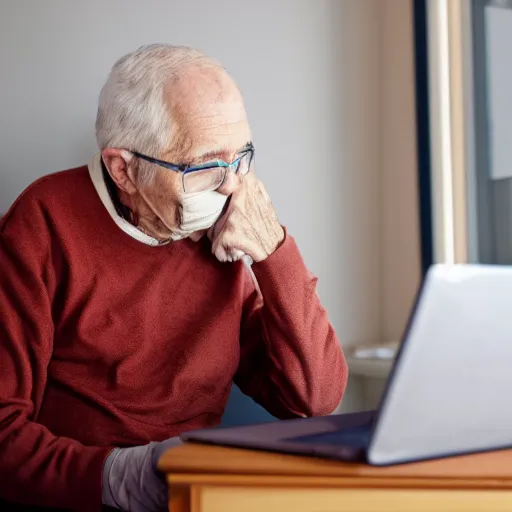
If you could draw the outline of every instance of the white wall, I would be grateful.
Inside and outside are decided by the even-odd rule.
[[[221,60],[237,79],[244,93],[257,149],[257,171],[265,181],[283,222],[298,241],[309,268],[320,277],[319,292],[344,346],[381,339],[382,327],[393,336],[402,319],[410,288],[399,291],[397,305],[389,304],[402,266],[394,258],[405,246],[409,259],[415,239],[411,234],[413,219],[407,224],[402,215],[411,213],[411,201],[406,196],[415,171],[410,165],[410,151],[404,161],[392,155],[402,146],[401,133],[409,144],[412,136],[400,115],[388,125],[386,119],[406,101],[405,117],[410,116],[410,92],[393,86],[393,76],[383,73],[383,58],[393,66],[398,77],[407,79],[409,71],[394,59],[403,57],[402,38],[404,20],[399,11],[405,0],[178,0],[95,0],[72,2],[65,0],[0,0],[0,211],[5,211],[22,189],[38,176],[87,162],[96,149],[93,130],[98,92],[114,60],[124,53],[149,42],[169,42],[197,46]],[[356,387],[347,394],[346,409],[357,407]],[[393,32],[393,16],[399,16],[403,26],[383,39],[385,30]],[[388,41],[389,53],[382,48],[383,40]],[[391,2],[394,15],[385,11]],[[383,292],[383,282],[392,295]],[[383,141],[391,149],[383,152]],[[391,104],[383,108],[381,100]]]

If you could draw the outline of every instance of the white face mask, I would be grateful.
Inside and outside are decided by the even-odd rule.
[[[181,217],[182,221],[178,232],[172,235],[172,240],[178,240],[188,236],[195,231],[206,230],[210,228],[218,219],[221,215],[228,197],[215,191],[208,191],[184,195],[180,208]]]

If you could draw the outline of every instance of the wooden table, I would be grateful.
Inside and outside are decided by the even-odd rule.
[[[512,511],[512,450],[381,468],[358,464],[341,463],[318,459],[194,444],[187,444],[167,451],[160,460],[159,468],[166,473],[170,489],[170,507],[171,512],[350,512],[431,512],[453,511],[468,512]]]

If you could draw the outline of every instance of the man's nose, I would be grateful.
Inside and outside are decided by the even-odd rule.
[[[231,195],[237,190],[240,185],[240,180],[239,176],[229,169],[226,174],[224,181],[221,186],[216,191],[227,196]]]

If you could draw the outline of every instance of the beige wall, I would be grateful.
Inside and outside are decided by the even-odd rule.
[[[378,208],[371,220],[377,225],[379,270],[374,283],[374,289],[379,298],[378,305],[379,322],[374,339],[359,338],[355,344],[399,340],[406,324],[420,283],[421,275],[417,178],[413,26],[412,0],[375,0],[375,8],[377,37],[371,60],[377,67],[375,76],[378,92],[376,115],[378,123],[378,146],[372,149],[377,155],[377,176],[373,185],[377,192]],[[376,406],[385,384],[385,378],[363,378],[354,372],[349,379],[348,391],[339,412],[355,411]]]
[[[404,328],[419,285],[421,276],[417,179],[413,37],[412,0],[388,0],[381,3],[382,15],[382,53],[381,124],[382,150],[381,155],[382,227],[381,234],[382,252],[381,258],[382,289],[381,313],[383,338],[387,341],[399,339]]]

